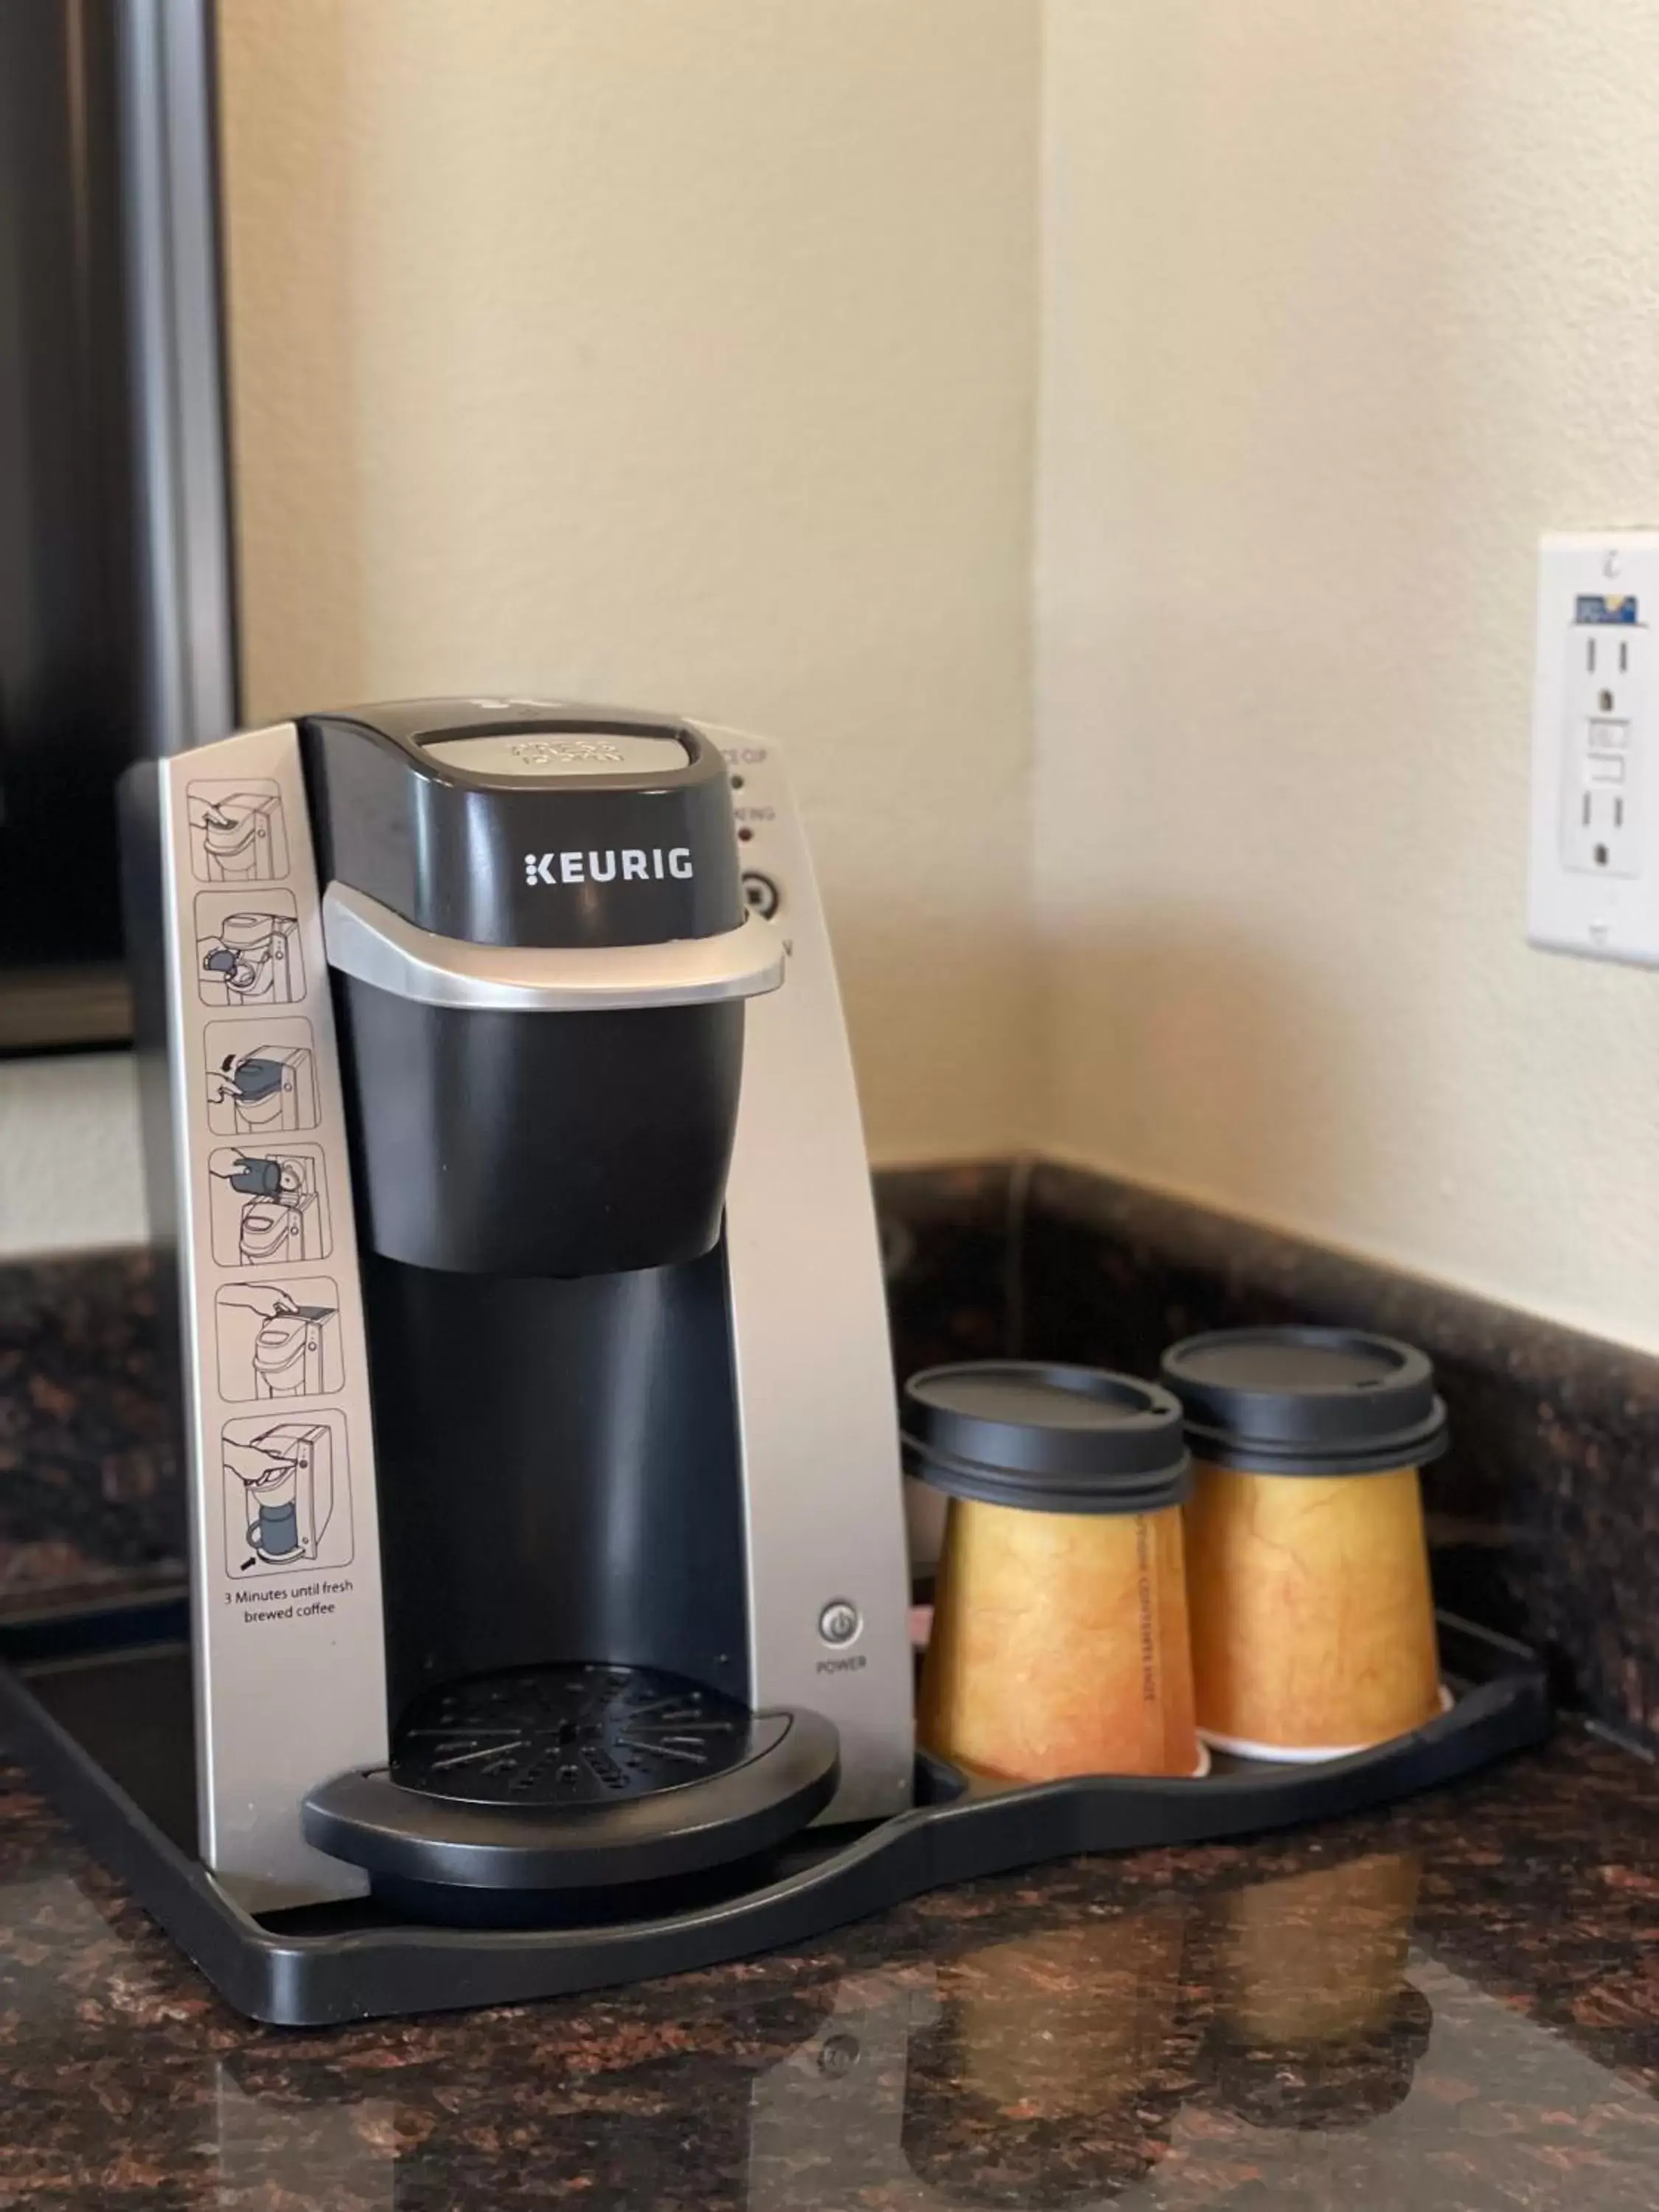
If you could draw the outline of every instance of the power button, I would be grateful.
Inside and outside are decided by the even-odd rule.
[[[832,1600],[823,1607],[818,1619],[818,1632],[823,1642],[834,1648],[844,1647],[855,1640],[862,1626],[861,1616],[857,1607],[845,1598]]]
[[[759,872],[750,871],[744,873],[741,882],[747,908],[766,919],[771,919],[777,914],[781,902],[781,896],[778,886],[769,876]]]

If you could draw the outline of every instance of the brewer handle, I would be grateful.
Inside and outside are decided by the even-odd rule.
[[[710,936],[642,945],[545,948],[484,945],[422,931],[363,892],[335,881],[322,899],[324,938],[329,963],[346,975],[402,999],[446,1008],[556,1012],[624,1010],[696,1005],[744,999],[775,990],[784,980],[785,940],[773,925],[750,911],[737,928]]]

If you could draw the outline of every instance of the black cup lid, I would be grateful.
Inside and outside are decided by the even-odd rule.
[[[1198,1458],[1224,1467],[1291,1474],[1359,1474],[1423,1464],[1443,1450],[1448,1439],[1445,1408],[1435,1393],[1432,1367],[1425,1353],[1395,1339],[1337,1328],[1286,1326],[1221,1332],[1189,1338],[1170,1348],[1161,1364],[1161,1380],[1185,1407],[1187,1439]]]
[[[903,1443],[908,1470],[939,1490],[965,1499],[1062,1513],[1142,1513],[1179,1504],[1190,1489],[1190,1459],[1183,1440],[1182,1407],[1168,1390],[1130,1377],[1076,1366],[1006,1360],[926,1369],[910,1378],[902,1393]]]

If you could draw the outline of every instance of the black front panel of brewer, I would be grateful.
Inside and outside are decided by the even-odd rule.
[[[348,1107],[363,1243],[381,1255],[428,1268],[507,1277],[597,1275],[690,1260],[708,1250],[718,1236],[738,1101],[744,1012],[741,1001],[563,1015],[441,1008],[392,995],[352,978],[335,979]]]
[[[436,701],[307,717],[301,726],[322,876],[365,892],[422,929],[477,944],[546,947],[657,943],[720,933],[738,927],[744,915],[727,771],[720,752],[690,725],[605,708],[537,708],[520,702]],[[539,781],[474,774],[428,750],[435,740],[603,732],[678,739],[685,763],[664,773],[597,773]]]
[[[433,1685],[504,1668],[580,1662],[665,1668],[746,1702],[743,1548],[723,1246],[693,1264],[568,1283],[467,1277],[366,1259],[364,1281],[374,1389],[379,1508],[386,1614],[389,1709],[394,1727],[411,1696]]]

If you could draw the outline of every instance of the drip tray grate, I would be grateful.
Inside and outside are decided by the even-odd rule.
[[[612,1804],[720,1775],[756,1756],[755,1716],[738,1702],[674,1674],[643,1668],[574,1663],[502,1672],[450,1683],[422,1694],[404,1714],[393,1749],[390,1778],[400,1788],[461,1803],[529,1809]]]

